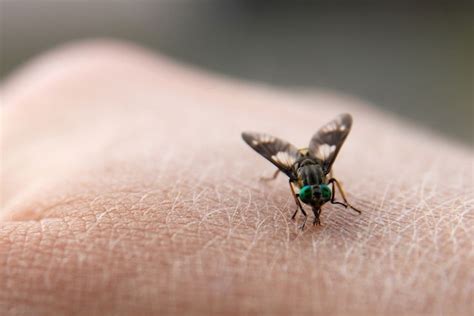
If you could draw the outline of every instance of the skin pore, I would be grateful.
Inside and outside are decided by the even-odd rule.
[[[294,92],[223,78],[176,63],[128,44],[112,42],[87,42],[61,48],[38,59],[13,75],[2,87],[0,251],[0,315],[93,315],[198,314],[301,315],[376,314],[467,314],[472,311],[473,151],[442,139],[355,99],[325,92],[311,93]],[[327,203],[322,209],[321,226],[308,225],[303,232],[298,229],[302,214],[290,219],[295,207],[284,175],[271,182],[259,182],[258,177],[271,175],[275,168],[252,150],[239,138],[242,130],[264,131],[305,148],[315,130],[341,112],[351,113],[355,123],[334,165],[334,175],[344,186],[348,199],[362,214]]]

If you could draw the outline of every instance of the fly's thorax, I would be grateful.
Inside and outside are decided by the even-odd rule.
[[[296,170],[297,177],[301,186],[312,185],[316,185],[324,183],[325,177],[324,173],[322,169],[322,166],[315,161],[311,159],[306,159],[301,161],[298,166]]]

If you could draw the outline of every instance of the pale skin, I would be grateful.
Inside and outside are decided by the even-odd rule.
[[[13,75],[2,87],[2,154],[0,230],[0,315],[203,314],[230,315],[459,314],[469,314],[473,307],[473,155],[472,150],[424,131],[352,98],[324,92],[311,93],[293,92],[224,78],[184,66],[130,45],[110,42],[89,42],[61,48],[40,58]],[[305,148],[312,134],[323,124],[344,111],[353,114],[354,126],[334,165],[334,176],[343,183],[348,199],[362,214],[334,205],[322,206],[321,226],[308,224],[303,232],[297,228],[303,219],[300,213],[291,221],[295,206],[284,174],[271,182],[260,182],[259,177],[272,175],[274,167],[248,147],[239,137],[243,130],[267,132]]]

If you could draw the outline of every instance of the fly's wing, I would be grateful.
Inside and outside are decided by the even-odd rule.
[[[308,151],[310,155],[322,161],[323,165],[323,170],[327,175],[330,171],[333,163],[338,153],[350,131],[352,124],[352,118],[350,114],[341,114],[331,121],[319,129],[319,131],[314,134],[309,144]]]
[[[269,135],[261,133],[243,132],[242,135],[243,140],[258,153],[271,162],[280,170],[286,174],[291,179],[295,179],[295,176],[292,167],[298,158],[299,154],[298,149],[290,143]]]

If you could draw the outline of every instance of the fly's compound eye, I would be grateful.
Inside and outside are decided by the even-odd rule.
[[[304,203],[308,203],[311,201],[312,195],[312,191],[311,186],[307,185],[307,186],[302,187],[299,192],[299,196],[302,202],[303,201]]]
[[[321,184],[320,187],[321,195],[324,201],[329,201],[331,198],[332,193],[331,190],[328,185],[324,184]]]

